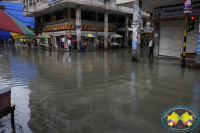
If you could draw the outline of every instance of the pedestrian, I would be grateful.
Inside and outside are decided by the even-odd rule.
[[[152,55],[153,51],[153,38],[151,36],[150,38],[149,41],[150,39],[149,44],[149,58],[152,56],[154,55]]]
[[[64,48],[64,44],[65,40],[64,35],[61,40],[62,44],[61,43],[61,48]]]
[[[96,46],[98,50],[99,46],[99,39],[97,37],[96,44],[98,46]]]
[[[68,50],[71,50],[71,40],[68,38],[67,42],[68,46]]]
[[[74,43],[74,50],[77,50],[77,42],[75,38]]]
[[[74,49],[74,41],[75,41],[72,37],[71,42],[71,47],[73,51]]]

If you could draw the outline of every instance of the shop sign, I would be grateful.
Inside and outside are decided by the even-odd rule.
[[[153,28],[144,27],[144,29],[143,27],[144,33],[153,33]]]
[[[125,28],[117,28],[117,31],[125,31]]]
[[[163,8],[153,10],[153,18],[154,22],[158,21],[162,21],[177,20],[184,20],[185,18],[184,10],[183,6],[177,6],[173,7]],[[200,4],[193,4],[192,7],[192,14],[190,15],[199,15],[200,13]]]
[[[184,0],[184,13],[188,14],[186,13],[192,13],[192,0]]]

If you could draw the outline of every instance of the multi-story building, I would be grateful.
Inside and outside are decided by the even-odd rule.
[[[132,16],[132,8],[125,7],[117,5],[115,0],[48,0],[26,0],[22,2],[24,6],[23,5],[24,16],[35,17],[36,34],[44,32],[49,35],[53,36],[53,45],[56,45],[56,41],[60,40],[60,35],[66,35],[66,32],[74,38],[77,38],[78,41],[80,41],[80,36],[88,33],[92,33],[99,37],[104,39],[104,48],[108,47],[107,43],[107,39],[109,35],[114,34],[118,31],[116,29],[122,25],[124,26],[125,30],[121,35],[124,36],[124,40],[127,41],[128,39],[128,26],[129,20]]]

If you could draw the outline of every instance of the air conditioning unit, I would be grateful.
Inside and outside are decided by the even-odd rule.
[[[52,1],[48,1],[48,5],[51,5],[52,3]]]

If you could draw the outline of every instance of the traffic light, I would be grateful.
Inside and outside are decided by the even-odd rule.
[[[192,16],[189,18],[188,31],[189,32],[195,29],[194,25],[195,25],[194,19],[195,21],[196,17],[194,16]]]

